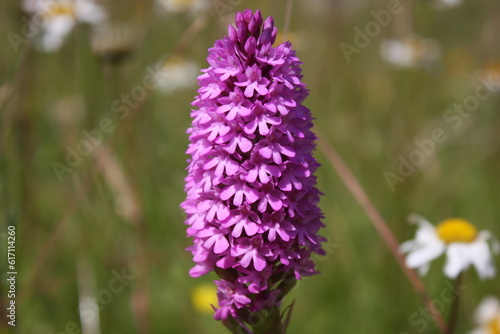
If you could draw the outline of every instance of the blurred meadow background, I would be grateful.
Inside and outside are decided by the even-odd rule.
[[[499,1],[445,0],[412,1],[296,0],[287,19],[287,1],[209,0],[94,0],[100,11],[81,16],[62,41],[45,39],[43,26],[29,23],[37,14],[20,1],[7,0],[0,3],[0,176],[2,310],[6,307],[6,225],[17,226],[17,324],[13,333],[225,333],[207,306],[213,296],[214,274],[194,279],[187,274],[193,264],[191,254],[184,249],[192,242],[185,237],[184,213],[178,206],[183,201],[190,105],[197,91],[196,77],[206,65],[207,49],[225,34],[237,11],[247,8],[260,9],[264,17],[273,16],[280,31],[279,40],[291,40],[303,65],[304,80],[311,92],[304,104],[311,109],[319,136],[339,151],[401,243],[414,237],[415,227],[407,223],[407,214],[418,213],[435,223],[450,217],[462,217],[500,237],[500,5]],[[365,214],[319,148],[314,154],[323,166],[318,171],[318,187],[322,191],[327,257],[316,257],[321,274],[301,280],[285,300],[285,305],[296,299],[289,333],[439,333],[432,321],[417,322],[424,306]],[[460,299],[458,334],[474,328],[473,312],[485,295],[500,295],[499,278],[480,282],[475,270],[468,270],[461,279],[466,288]],[[423,279],[432,298],[438,299],[449,281],[442,273],[442,256]],[[61,6],[38,17],[44,22],[67,11],[78,18],[73,10]],[[7,333],[12,329],[3,317],[0,332]],[[440,142],[432,140],[435,129],[443,129]],[[473,99],[479,89],[485,98]],[[461,113],[455,106],[468,103]],[[452,306],[445,304],[445,319]]]

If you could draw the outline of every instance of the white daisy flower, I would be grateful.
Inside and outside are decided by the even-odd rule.
[[[490,296],[483,299],[483,300],[478,307],[475,314],[475,319],[479,327],[468,333],[471,334],[500,334],[500,300],[494,297]]]
[[[434,4],[437,10],[444,10],[454,8],[452,7],[457,7],[463,4],[463,0],[435,0]]]
[[[440,57],[440,47],[437,41],[428,38],[424,38],[416,35],[412,35],[398,39],[388,39],[381,42],[379,50],[382,58],[387,62],[397,67],[406,68],[424,67],[430,63],[437,61]]]
[[[170,93],[180,89],[193,87],[196,83],[196,79],[199,74],[199,67],[194,63],[181,57],[173,56],[161,66],[156,75],[158,82],[158,88],[161,92]]]
[[[446,261],[444,269],[445,275],[450,278],[456,278],[461,272],[466,270],[472,265],[475,267],[481,279],[493,278],[496,274],[496,272],[493,261],[492,251],[497,254],[500,252],[500,246],[497,240],[492,237],[489,231],[478,231],[476,227],[466,220],[458,218],[452,218],[444,221],[435,226],[420,216],[414,215],[410,215],[410,222],[418,224],[418,227],[415,239],[403,243],[400,247],[401,253],[408,253],[406,260],[406,265],[410,268],[417,268],[420,274],[424,275],[428,272],[431,261],[446,253]]]
[[[178,13],[186,11],[193,13],[197,12],[205,8],[208,4],[208,0],[156,0],[156,4],[165,11],[171,13]]]
[[[107,17],[106,13],[102,7],[96,4],[91,0],[23,0],[23,9],[32,15],[31,26],[39,35],[39,39],[38,48],[44,52],[53,52],[59,50],[63,43],[66,37],[79,22],[95,25],[104,22]]]
[[[118,62],[124,59],[132,53],[140,41],[144,34],[145,30],[145,26],[136,22],[108,22],[110,23],[97,25],[94,29],[90,40],[92,49],[98,56],[109,61]]]
[[[500,62],[494,62],[488,64],[484,67],[476,71],[475,76],[475,80],[474,84],[477,84],[478,80],[482,85],[485,81],[489,83],[486,87],[490,92],[495,93],[500,92]]]

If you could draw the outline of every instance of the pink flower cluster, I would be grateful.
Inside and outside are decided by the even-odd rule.
[[[216,282],[218,288],[219,308],[215,315],[216,319],[238,318],[243,310],[253,312],[279,304],[284,294],[283,287],[286,282],[316,273],[315,264],[309,259],[312,252],[323,254],[321,243],[325,239],[317,234],[322,225],[322,214],[317,205],[320,194],[316,187],[316,178],[313,174],[318,165],[312,154],[316,137],[311,131],[312,119],[310,111],[301,104],[308,94],[302,79],[300,63],[288,41],[273,48],[277,32],[271,16],[264,23],[260,11],[246,10],[237,14],[235,27],[229,26],[228,35],[209,49],[208,66],[198,78],[200,86],[192,114],[192,127],[188,130],[190,142],[187,152],[190,156],[185,188],[188,198],[181,204],[187,213],[188,237],[194,237],[194,245],[189,248],[197,265],[189,271],[191,276],[197,277],[214,270],[222,279]]]

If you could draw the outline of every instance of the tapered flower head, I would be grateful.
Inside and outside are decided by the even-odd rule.
[[[492,254],[500,252],[500,247],[497,240],[493,239],[489,231],[478,231],[476,227],[466,220],[457,218],[448,219],[434,226],[423,218],[413,214],[410,219],[419,226],[414,240],[407,241],[400,246],[401,251],[408,254],[406,261],[407,266],[411,268],[418,268],[422,275],[426,274],[430,266],[430,262],[445,253],[447,258],[444,269],[445,275],[450,278],[456,278],[461,272],[466,270],[473,264],[481,279],[493,278],[496,274]]]
[[[198,78],[199,86],[198,95],[193,103],[192,126],[188,131],[190,142],[187,152],[190,156],[186,185],[187,198],[182,205],[187,214],[188,236],[194,237],[194,244],[189,248],[197,265],[190,272],[191,276],[199,276],[214,270],[222,278],[217,283],[220,309],[216,313],[216,319],[239,318],[244,314],[278,306],[284,294],[296,279],[317,273],[310,257],[312,252],[323,254],[321,243],[324,239],[316,234],[322,226],[322,214],[317,206],[320,193],[315,187],[316,179],[313,174],[318,165],[312,154],[316,137],[311,131],[312,119],[310,111],[301,104],[309,93],[301,81],[300,63],[289,42],[273,46],[277,32],[271,17],[264,21],[259,11],[247,10],[236,15],[236,25],[228,27],[228,35],[209,49],[208,66]]]

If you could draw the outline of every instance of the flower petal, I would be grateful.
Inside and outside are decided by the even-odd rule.
[[[470,266],[469,253],[470,250],[468,246],[462,243],[455,243],[449,245],[446,253],[447,255],[447,259],[444,270],[446,276],[450,278],[454,279],[458,277],[459,273],[466,269]]]
[[[478,324],[483,325],[489,324],[496,316],[500,311],[500,301],[494,297],[489,296],[484,298],[478,307],[475,314],[475,319]]]
[[[220,254],[225,251],[229,247],[229,243],[225,237],[221,235],[217,238],[214,248],[214,253],[216,254]]]
[[[434,243],[429,243],[420,248],[415,250],[408,255],[406,259],[406,265],[410,268],[417,268],[428,263],[443,254],[445,248],[444,244],[440,242]]]
[[[469,246],[470,250],[469,258],[471,263],[473,264],[482,280],[495,277],[496,272],[490,250],[487,241],[478,240]]]
[[[413,250],[418,244],[415,240],[408,240],[410,241],[403,242],[399,247],[399,251],[404,254],[409,252]]]
[[[420,276],[424,276],[427,275],[428,272],[430,268],[430,263],[428,263],[423,265],[418,268],[418,272]]]
[[[265,268],[266,264],[266,261],[263,256],[258,253],[260,252],[255,251],[253,258],[253,261],[254,267],[257,271],[261,271]]]

